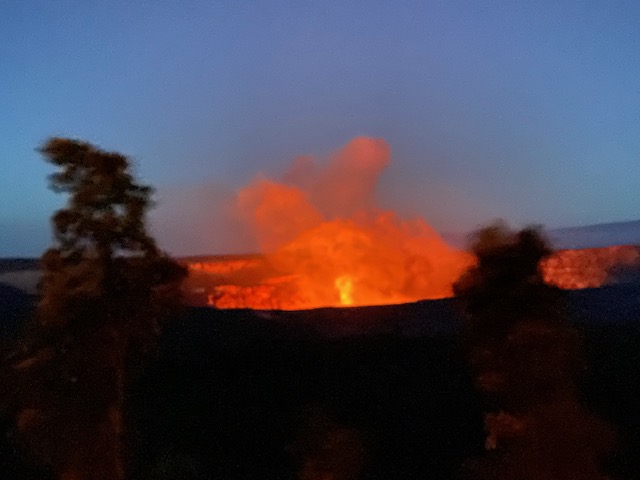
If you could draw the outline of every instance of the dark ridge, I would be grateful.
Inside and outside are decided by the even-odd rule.
[[[30,258],[0,258],[0,273],[16,271],[33,270],[38,270],[40,267],[40,259]]]
[[[0,283],[0,343],[13,337],[21,330],[27,318],[32,312],[35,306],[36,297],[25,293],[22,290]]]

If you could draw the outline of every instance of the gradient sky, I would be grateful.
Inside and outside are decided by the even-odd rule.
[[[359,134],[384,138],[392,149],[392,163],[384,173],[380,187],[381,205],[423,216],[441,231],[465,230],[500,216],[518,224],[541,223],[551,227],[640,219],[640,3],[636,1],[334,1],[128,1],[0,0],[0,256],[37,256],[50,242],[49,216],[65,199],[47,190],[46,175],[52,171],[34,149],[53,135],[77,137],[132,156],[139,179],[157,187],[159,204],[153,216],[157,237],[174,253],[221,253],[239,248],[216,221],[214,204],[261,171],[279,175],[293,157],[303,154],[327,155]],[[208,235],[185,244],[177,243],[172,229],[190,230]]]

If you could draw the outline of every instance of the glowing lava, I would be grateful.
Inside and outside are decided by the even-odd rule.
[[[335,280],[335,286],[339,293],[340,300],[340,304],[344,306],[348,306],[353,305],[353,301],[352,294],[353,286],[351,278],[347,275],[342,275]]]

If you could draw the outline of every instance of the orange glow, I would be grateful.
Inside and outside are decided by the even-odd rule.
[[[372,304],[395,303],[450,296],[451,288],[445,275],[439,288],[433,289],[437,281],[427,275],[429,269],[416,267],[406,269],[407,278],[413,279],[414,289],[399,293],[393,289],[385,291],[393,282],[377,282],[372,274],[380,275],[380,265],[360,265],[354,271],[361,276],[356,277],[341,270],[333,279],[326,277],[326,289],[322,274],[309,277],[302,273],[282,275],[271,264],[275,257],[255,256],[240,258],[218,257],[211,259],[201,259],[187,262],[190,272],[187,288],[193,293],[204,284],[197,279],[204,277],[205,297],[200,303],[222,308],[287,309],[304,309],[322,306],[351,306]],[[546,283],[565,289],[577,289],[597,287],[624,279],[625,271],[636,271],[640,266],[640,247],[628,245],[579,250],[560,250],[541,262],[543,277]],[[462,253],[463,263],[472,262],[472,256]]]
[[[376,186],[380,175],[390,162],[390,149],[384,140],[361,137],[354,139],[328,159],[325,165],[318,166],[312,157],[298,157],[279,181],[260,176],[237,193],[236,213],[246,224],[263,252],[259,255],[221,257],[212,262],[197,260],[188,263],[190,275],[188,288],[197,302],[220,308],[240,308],[292,310],[331,306],[355,306],[393,304],[452,296],[452,284],[474,261],[472,254],[452,248],[421,218],[403,219],[393,212],[380,209],[376,204]],[[546,283],[569,289],[599,286],[607,282],[614,267],[640,268],[640,249],[630,246],[580,251],[560,251],[542,262],[541,266]]]
[[[225,270],[227,283],[217,285],[207,297],[207,304],[222,308],[301,309],[327,306],[392,304],[451,296],[453,283],[472,261],[471,255],[448,246],[435,231],[422,219],[403,220],[394,212],[382,210],[376,206],[375,190],[380,175],[390,161],[390,149],[384,140],[361,137],[354,139],[319,167],[311,156],[296,159],[280,182],[261,176],[237,193],[237,213],[247,223],[263,253],[261,265],[250,266],[248,260],[234,260],[237,270],[227,271],[221,266],[193,265],[192,272],[218,274]]]

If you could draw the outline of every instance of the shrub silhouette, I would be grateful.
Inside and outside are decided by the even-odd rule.
[[[472,238],[471,248],[477,257],[477,264],[468,270],[454,285],[454,291],[464,310],[466,338],[470,363],[475,375],[475,384],[486,400],[485,426],[487,455],[468,462],[463,470],[463,478],[524,480],[546,478],[561,479],[602,479],[601,462],[614,445],[614,435],[607,425],[584,408],[579,399],[577,377],[584,368],[580,335],[572,326],[565,308],[562,291],[545,284],[538,266],[541,260],[551,253],[551,248],[538,229],[532,228],[514,232],[504,224],[499,223],[478,231]]]

